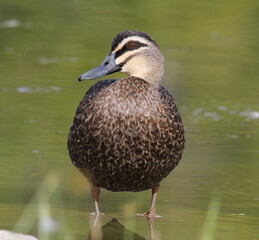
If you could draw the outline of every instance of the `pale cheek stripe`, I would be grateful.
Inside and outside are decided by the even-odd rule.
[[[115,59],[115,63],[118,65],[122,64],[126,59],[132,56],[132,57],[140,52],[144,49],[148,47],[141,47],[141,48],[131,51],[126,52],[117,58]]]

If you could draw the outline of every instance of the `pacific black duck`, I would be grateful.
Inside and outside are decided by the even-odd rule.
[[[164,71],[163,63],[164,59],[155,41],[147,33],[136,31],[125,31],[120,33],[113,39],[110,52],[101,65],[81,75],[77,80],[94,79],[116,72],[122,72],[130,75],[121,79],[108,79],[97,82],[88,90],[78,107],[68,137],[68,149],[72,162],[87,179],[91,185],[91,191],[95,206],[96,214],[100,215],[99,204],[100,187],[112,191],[140,191],[152,189],[152,197],[151,206],[145,214],[147,218],[155,218],[155,202],[160,182],[176,167],[182,157],[184,146],[184,130],[181,118],[173,98],[167,90],[159,84],[162,78]]]

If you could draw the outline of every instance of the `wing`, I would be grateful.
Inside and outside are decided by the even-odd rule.
[[[177,108],[174,100],[172,95],[162,86],[160,84],[159,91],[161,99],[164,102],[164,106],[168,106],[167,107],[172,114],[173,117],[174,115],[174,120],[175,122],[180,124],[183,132],[182,120]]]

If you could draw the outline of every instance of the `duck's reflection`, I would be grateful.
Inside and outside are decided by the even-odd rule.
[[[102,226],[101,225],[101,221],[99,216],[95,216],[93,219],[91,226],[91,231],[90,231],[88,236],[88,240],[118,240],[145,240],[145,238],[134,232],[126,228],[120,221],[115,218],[114,218]],[[154,221],[156,220],[147,220],[149,227],[150,231],[149,240],[156,240],[154,237]]]

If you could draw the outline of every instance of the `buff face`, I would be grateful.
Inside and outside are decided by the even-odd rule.
[[[93,69],[85,73],[78,78],[79,81],[89,79],[96,79],[109,74],[116,72],[122,72],[127,74],[130,76],[134,76],[145,80],[152,84],[157,83],[161,80],[164,71],[163,68],[163,63],[164,59],[155,41],[148,35],[144,33],[140,32],[133,31],[129,31],[117,35],[113,41],[112,44],[110,53],[108,55],[100,65]]]

